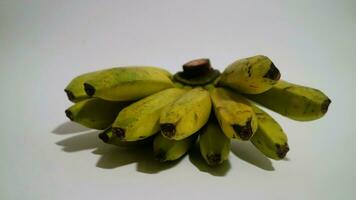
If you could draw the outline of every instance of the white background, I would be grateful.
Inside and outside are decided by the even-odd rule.
[[[355,97],[356,29],[356,1],[237,1],[149,0],[105,1],[84,0],[68,1],[8,1],[0,0],[0,87],[1,97],[0,112],[0,200],[24,199],[44,200],[53,199],[200,199],[355,199],[356,170],[355,151],[356,138],[355,117]],[[311,122],[297,122],[273,114],[288,134],[291,150],[285,161],[272,161],[265,158],[247,143],[234,143],[229,162],[217,169],[208,169],[197,154],[186,157],[178,163],[163,165],[152,161],[151,155],[147,149],[127,151],[106,145],[97,139],[97,132],[69,123],[64,114],[64,110],[71,105],[63,91],[67,83],[75,76],[85,72],[116,66],[140,64],[161,66],[173,72],[180,70],[182,64],[192,58],[209,57],[213,65],[220,70],[236,59],[256,55],[263,54],[269,56],[282,73],[283,79],[317,88],[325,92],[333,101],[325,118]]]

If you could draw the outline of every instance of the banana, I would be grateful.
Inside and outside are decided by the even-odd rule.
[[[264,92],[268,90],[279,80],[281,75],[279,71],[268,57],[261,55],[250,57],[238,60],[228,66],[222,74],[218,83],[221,86],[225,86],[233,89],[239,92],[249,94],[258,94]]]
[[[100,130],[108,128],[112,124],[121,109],[128,105],[128,102],[115,102],[103,100],[96,98],[92,98],[90,99],[84,100],[77,103],[65,110],[66,115],[70,120],[78,123],[90,128],[96,129],[100,129]]]
[[[144,140],[134,141],[123,141],[114,134],[111,127],[109,127],[99,134],[98,137],[105,143],[114,145],[120,147],[126,147],[124,148],[135,147],[140,145],[144,145],[153,141],[151,137]]]
[[[280,114],[292,119],[300,121],[307,121],[314,120],[320,118],[327,112],[329,105],[331,101],[326,95],[319,90],[287,82],[286,81],[281,80],[269,90],[261,94],[255,95],[248,95],[248,98]]]
[[[185,93],[185,89],[174,88],[170,88],[144,98],[128,106],[120,112],[116,119],[112,125],[112,131],[122,140],[128,141],[132,141],[141,140],[154,134],[158,132],[160,128],[159,123],[160,114],[164,107],[173,102],[179,97]]]
[[[161,134],[157,134],[154,139],[153,144],[154,157],[158,160],[162,162],[167,161],[171,161],[179,159],[181,157],[188,152],[189,148],[195,143],[197,136],[197,134],[192,135],[184,139],[180,140],[171,140],[166,138]]]
[[[210,93],[213,104],[215,114],[222,129],[225,135],[229,138],[244,140],[249,140],[257,129],[257,119],[249,102],[241,96],[228,89],[221,88],[210,89]]]
[[[258,121],[258,128],[256,132],[251,139],[252,144],[260,151],[265,155],[270,158],[277,160],[283,159],[286,155],[289,150],[289,147],[287,141],[287,137],[280,125],[269,115],[258,107],[253,105],[253,109],[256,114]]]
[[[84,82],[93,78],[102,72],[104,70],[99,70],[101,71],[97,71],[83,74],[76,77],[68,84],[64,91],[65,91],[69,100],[76,103],[77,102],[90,98],[86,93],[84,89]]]
[[[199,130],[208,121],[211,108],[211,101],[209,96],[209,92],[200,87],[198,87],[190,90],[179,98],[173,103],[164,108],[161,114],[160,119],[160,125],[162,134],[166,137],[170,139],[179,140],[183,139],[193,134]]]
[[[219,165],[220,164],[224,161],[228,159],[228,157],[230,150],[231,145],[230,143],[230,139],[225,136],[215,119],[211,119],[200,131],[199,142],[200,151],[203,158],[204,158],[208,165],[213,166]]]
[[[96,97],[108,100],[119,101],[136,100],[150,95],[165,89],[170,88],[175,86],[171,80],[171,76],[168,71],[159,68],[153,67],[138,67],[132,66],[130,67],[118,67],[103,71],[92,79],[88,80],[84,82],[84,88],[88,96],[92,97]]]

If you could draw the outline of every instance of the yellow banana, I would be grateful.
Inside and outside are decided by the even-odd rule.
[[[268,108],[289,118],[300,121],[308,121],[317,119],[323,116],[327,112],[329,105],[331,101],[326,95],[319,90],[287,82],[286,81],[281,80],[269,90],[261,94],[255,95],[248,95],[249,98],[258,103]]]
[[[153,67],[138,67],[133,66],[129,67],[118,67],[103,71],[92,79],[85,81],[84,86],[86,92],[88,96],[96,97],[108,100],[122,101],[131,100],[136,100],[150,95],[165,89],[169,88],[174,87],[174,85],[170,78],[172,78],[168,71],[159,68]]]
[[[96,98],[93,98],[81,101],[68,108],[65,112],[67,117],[71,120],[78,123],[90,128],[98,129],[102,130],[108,128],[113,122],[121,109],[128,105],[128,102],[115,102],[103,100]]]
[[[165,107],[161,114],[160,121],[161,131],[164,136],[170,139],[179,140],[183,139],[193,134],[199,130],[208,121],[211,108],[211,101],[209,96],[209,92],[202,88],[198,87],[190,90],[179,98],[173,103]]]
[[[136,141],[123,141],[112,132],[112,128],[110,127],[109,127],[98,135],[99,138],[105,143],[114,145],[120,147],[134,147],[152,142],[152,139],[146,138],[148,139]]]
[[[226,137],[219,126],[219,125],[216,121],[216,119],[212,119],[200,130],[199,143],[200,151],[203,158],[204,158],[208,165],[213,166],[219,165],[220,164],[224,161],[228,159],[228,157],[230,150],[230,139]]]
[[[257,129],[257,120],[249,102],[241,96],[228,89],[222,88],[217,88],[209,90],[211,97],[215,114],[224,133],[228,138],[233,138],[243,140],[249,140]]]
[[[112,125],[112,130],[121,140],[130,141],[140,140],[150,136],[158,132],[160,128],[159,123],[160,114],[164,107],[173,102],[178,98],[185,93],[185,89],[174,88],[170,88],[144,98],[128,106],[120,112],[116,119]]]
[[[90,98],[86,93],[84,89],[84,82],[93,78],[103,71],[101,70],[102,71],[97,71],[83,74],[76,77],[68,84],[64,91],[65,91],[69,100],[73,102],[77,102]]]
[[[161,134],[157,134],[154,139],[153,143],[153,147],[154,155],[156,159],[162,162],[167,161],[171,161],[179,159],[181,157],[188,152],[189,148],[195,143],[197,134],[191,135],[191,136],[181,140],[171,140],[166,138]]]
[[[247,58],[238,60],[228,66],[225,70],[221,75],[218,84],[221,86],[225,86],[233,89],[239,92],[249,94],[258,94],[264,92],[268,90],[278,81],[280,77],[280,73],[273,63],[268,57],[261,55],[251,57]]]
[[[286,155],[289,150],[289,147],[287,141],[287,137],[281,127],[272,117],[262,110],[256,106],[253,106],[254,111],[256,114],[258,121],[258,128],[256,132],[251,139],[251,141],[255,147],[261,151],[265,155],[270,158],[277,160],[283,159]]]

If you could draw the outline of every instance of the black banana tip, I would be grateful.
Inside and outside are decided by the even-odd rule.
[[[87,83],[84,83],[84,89],[87,95],[89,96],[93,96],[94,95],[96,90],[95,89],[93,86]]]
[[[249,119],[246,123],[246,125],[245,126],[241,126],[237,124],[236,124],[232,126],[236,134],[243,140],[248,140],[252,137],[253,133],[251,125],[251,119]]]
[[[159,162],[163,162],[166,161],[166,153],[162,150],[158,150],[154,155],[155,159],[159,161]]]
[[[322,103],[321,107],[321,111],[324,115],[328,110],[328,108],[331,102],[331,100],[329,99],[327,99]]]
[[[101,132],[98,136],[104,143],[108,143],[109,139],[110,139],[108,135],[104,132],[102,134]]]
[[[262,77],[277,81],[279,80],[281,76],[280,72],[276,66],[275,66],[273,62],[271,62],[270,67],[266,74]]]
[[[125,130],[121,128],[116,127],[112,127],[112,131],[115,136],[116,136],[121,140],[123,140],[125,137]]]
[[[74,118],[73,113],[69,110],[65,110],[65,113],[68,118],[72,121],[74,120]]]
[[[68,99],[71,101],[73,101],[75,98],[74,94],[70,91],[66,89],[64,90],[67,95]]]
[[[290,149],[289,148],[288,144],[286,143],[283,145],[276,144],[276,152],[279,158],[282,159],[284,158]]]
[[[221,154],[209,154],[211,155],[207,155],[207,161],[210,166],[215,166],[219,165],[222,161]]]
[[[165,124],[161,124],[160,126],[162,134],[163,135],[168,138],[173,138],[171,137],[175,136],[176,131],[175,126],[174,124],[166,123]]]

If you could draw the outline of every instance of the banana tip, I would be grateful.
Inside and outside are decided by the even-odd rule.
[[[72,121],[74,120],[73,113],[69,110],[65,110],[65,113],[68,118]]]
[[[159,161],[159,162],[163,162],[166,161],[166,153],[164,151],[160,150],[158,150],[154,155],[155,159]]]
[[[207,155],[207,162],[209,166],[215,166],[219,165],[222,161],[221,156],[221,154],[209,154],[211,155]]]
[[[166,124],[161,124],[160,126],[163,137],[164,136],[168,138],[172,138],[175,134],[176,131],[175,126],[175,125],[168,123],[164,123]]]
[[[102,134],[101,132],[98,136],[104,143],[108,143],[109,139],[108,135],[104,132]]]
[[[87,83],[84,83],[84,89],[87,95],[89,96],[93,96],[94,95],[96,90],[95,89],[93,86]]]
[[[322,103],[321,107],[321,111],[324,115],[328,110],[328,108],[331,103],[331,100],[329,99],[327,99]]]
[[[64,90],[67,95],[68,99],[71,101],[73,101],[75,98],[74,94],[69,90],[66,89]]]
[[[276,148],[277,150],[276,152],[279,158],[282,159],[284,158],[290,149],[289,148],[288,144],[286,143],[283,145],[276,144]]]
[[[276,66],[275,66],[273,62],[271,62],[269,70],[267,72],[263,77],[266,78],[276,81],[278,81],[279,80],[281,76],[280,72]]]
[[[112,131],[114,135],[115,135],[121,140],[123,140],[125,137],[125,130],[121,128],[116,127],[112,127]]]
[[[253,133],[251,125],[251,119],[249,119],[246,123],[246,124],[247,125],[243,126],[237,124],[233,125],[232,126],[235,132],[239,137],[240,138],[243,140],[248,140],[252,137]]]

